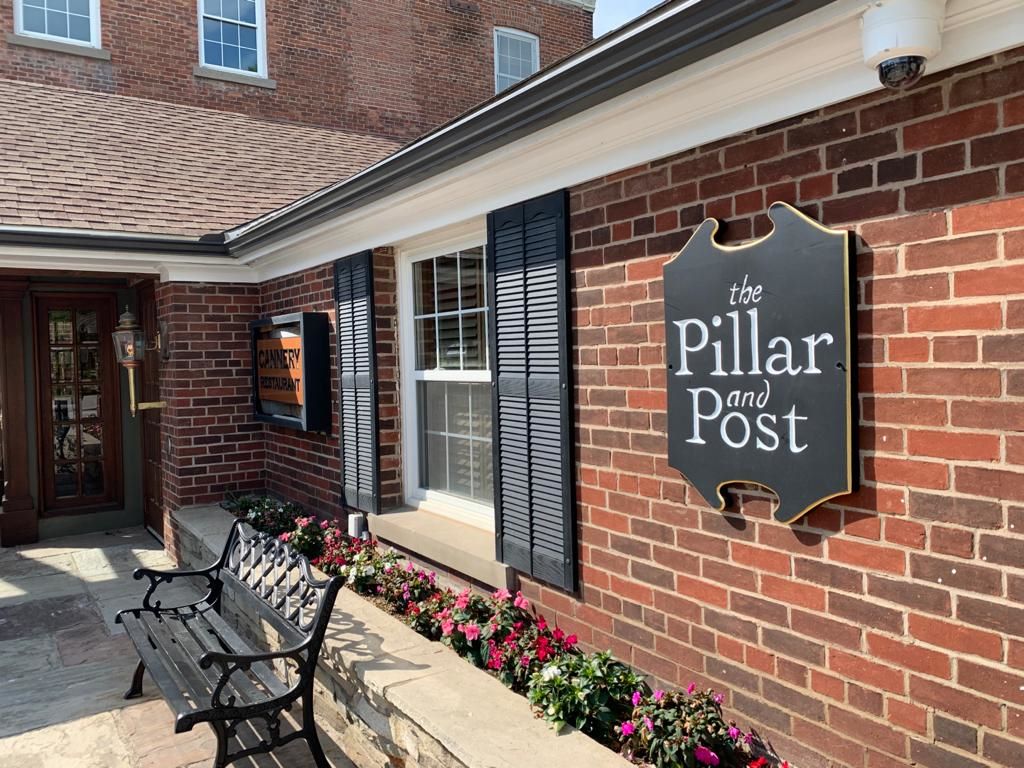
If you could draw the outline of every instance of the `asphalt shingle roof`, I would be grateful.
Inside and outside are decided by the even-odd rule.
[[[388,139],[350,132],[253,118],[243,115],[142,99],[0,80],[0,225],[51,227],[197,237],[230,229],[352,175],[397,150],[401,144]]]

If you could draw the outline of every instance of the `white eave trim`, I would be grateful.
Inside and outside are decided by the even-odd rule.
[[[455,168],[368,205],[246,253],[239,260],[256,268],[262,281],[313,267],[360,250],[390,245],[436,230],[476,219],[490,211],[564,187],[571,187],[614,172],[879,90],[876,73],[863,64],[860,29],[864,0],[840,0],[830,5]],[[1018,0],[949,0],[942,52],[929,66],[929,73],[938,72],[1021,44],[1024,8]],[[657,13],[641,29],[663,16]]]

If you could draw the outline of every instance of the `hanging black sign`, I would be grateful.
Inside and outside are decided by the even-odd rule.
[[[256,420],[305,431],[328,432],[331,426],[329,323],[327,313],[300,312],[261,319],[251,323],[253,368],[253,397]]]
[[[682,251],[664,266],[667,360],[669,464],[683,473],[705,499],[724,509],[723,486],[736,482],[752,482],[771,489],[780,497],[775,519],[790,524],[825,500],[854,490],[852,350],[850,340],[850,291],[849,234],[825,228],[784,203],[775,203],[768,213],[775,227],[768,236],[746,245],[725,248],[714,241],[719,222],[709,218],[699,227]]]

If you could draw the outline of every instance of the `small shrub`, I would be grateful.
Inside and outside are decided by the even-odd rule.
[[[630,717],[633,710],[632,693],[639,690],[645,695],[650,690],[642,677],[629,667],[611,657],[610,653],[605,652],[589,655],[564,655],[548,663],[531,677],[529,697],[531,702],[558,731],[568,724],[603,744],[613,746],[620,740],[616,728]]]
[[[278,538],[290,545],[293,550],[307,557],[312,561],[318,559],[322,554],[324,546],[324,531],[330,525],[328,521],[318,521],[314,516],[294,518],[293,529],[280,534]]]
[[[255,529],[275,537],[292,530],[295,526],[295,519],[302,513],[302,509],[297,505],[291,502],[286,502],[267,496],[242,496],[227,503],[228,509],[236,516],[245,519],[247,523]]]

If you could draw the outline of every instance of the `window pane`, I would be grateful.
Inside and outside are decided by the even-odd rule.
[[[86,17],[88,18],[90,14],[90,5],[89,0],[69,0],[68,8],[71,13]]]
[[[253,27],[239,27],[239,41],[241,46],[247,48],[256,50],[256,29]]]
[[[97,381],[99,377],[99,349],[96,347],[84,347],[79,349],[79,379],[83,381]]]
[[[85,458],[100,458],[102,455],[102,423],[86,423],[81,426],[82,453]]]
[[[50,352],[51,378],[51,382],[69,382],[74,380],[75,374],[74,367],[73,350],[69,349],[55,349]]]
[[[431,370],[437,368],[436,321],[433,317],[415,321],[417,359],[416,366],[417,370]]]
[[[470,434],[476,438],[491,439],[492,401],[491,387],[487,384],[471,384],[470,389],[471,402],[470,413],[471,417],[470,424]]]
[[[83,480],[83,495],[88,496],[93,496],[102,495],[104,491],[103,465],[99,462],[87,462],[82,466],[84,467]]]
[[[256,24],[256,4],[251,0],[242,0],[239,7],[241,20],[251,24]]]
[[[221,42],[221,22],[209,19],[203,19],[203,33],[205,41],[212,41]]]
[[[464,315],[461,319],[463,359],[463,368],[467,370],[481,370],[487,368],[487,339],[486,314],[481,311]]]
[[[23,5],[32,7],[45,8],[45,0],[24,0]]]
[[[57,422],[73,421],[76,417],[74,388],[71,386],[54,386],[52,393],[52,406],[53,420]]]
[[[466,310],[486,306],[484,283],[483,252],[481,247],[460,254],[461,286],[461,310]]]
[[[439,367],[443,369],[461,369],[461,353],[460,330],[461,319],[458,315],[439,317],[438,322],[439,331],[438,338],[438,349]]]
[[[468,436],[470,432],[470,392],[468,384],[454,383],[447,383],[447,432],[451,434]]]
[[[57,498],[73,497],[78,495],[78,478],[77,465],[73,464],[57,464],[54,471],[55,477],[55,490]]]
[[[459,438],[448,438],[448,466],[449,474],[448,491],[459,496],[472,497],[473,485],[472,470],[473,464],[472,443],[469,439]]]
[[[67,14],[59,11],[53,11],[47,10],[47,34],[60,37],[68,37],[68,18]]]
[[[472,497],[481,502],[487,504],[494,504],[492,461],[492,443],[488,442],[478,442],[474,443],[473,464],[474,492]]]
[[[83,311],[81,310],[77,312],[77,321],[78,337],[79,343],[93,343],[99,340],[97,329],[97,313],[94,311]]]
[[[222,10],[221,15],[225,18],[238,20],[239,16],[238,0],[222,0]]]
[[[258,60],[256,51],[246,48],[242,48],[240,56],[240,67],[243,71],[250,72],[259,72]]]
[[[206,42],[204,45],[204,63],[221,67],[223,61],[220,43],[214,42]]]
[[[46,0],[46,6],[48,10],[66,12],[68,7],[67,4],[67,0]]]
[[[79,457],[80,445],[78,440],[77,425],[73,423],[56,425],[53,429],[54,437],[54,458],[63,460],[66,459],[76,459]]]
[[[447,491],[447,470],[446,441],[443,435],[428,433],[421,443],[423,459],[422,484],[424,488]]]
[[[45,12],[38,8],[24,7],[22,15],[23,27],[25,31],[43,34],[45,31]]]
[[[222,15],[221,12],[221,0],[205,0],[205,13],[208,14],[218,16]]]
[[[236,24],[222,23],[222,38],[224,43],[237,46],[239,42],[239,28]]]
[[[239,49],[236,47],[224,44],[222,49],[223,57],[223,66],[229,68],[238,69],[240,64]]]
[[[414,278],[415,308],[415,315],[435,313],[434,288],[434,259],[428,259],[413,264]]]
[[[459,302],[458,259],[454,256],[444,256],[436,259],[437,307],[437,312],[455,311],[459,309]]]
[[[444,432],[446,428],[446,382],[419,382],[420,393],[419,404],[424,417],[425,426],[427,431]]]
[[[52,345],[68,345],[73,343],[72,319],[72,312],[69,310],[52,310],[48,312],[49,342]]]
[[[100,418],[100,408],[99,385],[84,385],[81,387],[80,412],[82,419],[93,418]]]
[[[87,42],[91,41],[91,26],[88,17],[73,15],[69,17],[69,37],[72,39]]]

